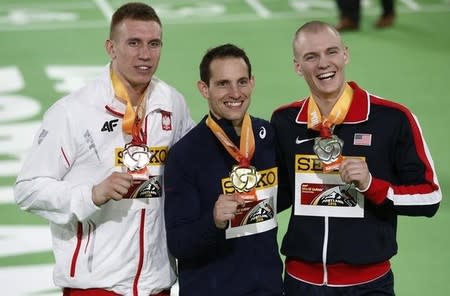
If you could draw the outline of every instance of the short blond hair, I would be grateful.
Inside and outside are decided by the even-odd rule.
[[[303,25],[296,30],[292,43],[294,55],[295,57],[295,50],[297,41],[300,34],[304,32],[308,32],[315,33],[320,32],[326,30],[330,30],[340,39],[342,44],[342,39],[340,34],[334,26],[328,23],[321,21],[315,20],[303,24]]]

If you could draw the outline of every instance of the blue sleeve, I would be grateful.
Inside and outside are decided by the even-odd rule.
[[[165,218],[168,248],[172,255],[179,259],[192,259],[196,257],[200,257],[206,252],[214,250],[217,245],[222,244],[225,239],[225,231],[217,228],[214,222],[212,210],[203,210],[201,204],[201,197],[199,191],[201,184],[196,181],[194,176],[196,169],[190,165],[185,153],[181,150],[172,150],[169,153],[165,169],[164,177],[165,199]]]

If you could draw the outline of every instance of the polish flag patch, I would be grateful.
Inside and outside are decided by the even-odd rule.
[[[163,111],[161,112],[162,116],[162,130],[168,131],[172,130],[171,119],[171,114],[172,113]]]
[[[366,146],[371,146],[371,144],[372,134],[359,133],[355,133],[354,136],[353,145]]]

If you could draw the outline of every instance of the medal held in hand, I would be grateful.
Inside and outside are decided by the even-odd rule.
[[[259,174],[254,166],[250,166],[250,162],[253,156],[255,148],[255,141],[251,121],[250,115],[245,112],[242,125],[240,139],[240,146],[238,147],[232,142],[221,127],[209,116],[206,122],[207,125],[222,144],[227,151],[238,163],[238,165],[234,165],[230,174],[230,180],[237,193],[247,200],[257,200],[256,191],[256,186],[260,178]]]
[[[256,195],[255,190],[256,190],[256,186],[259,181],[261,177],[259,173],[257,172],[255,167],[251,166],[246,167],[235,165],[232,169],[231,174],[230,172],[230,177],[232,184],[235,189],[244,199],[248,198],[255,199]]]
[[[152,155],[147,146],[143,144],[136,144],[132,142],[125,145],[123,152],[123,156],[122,158],[124,170],[133,177],[133,184],[122,198],[157,198],[162,196],[162,181],[161,176],[149,176],[148,165]]]
[[[343,158],[342,155],[343,144],[344,144],[343,140],[335,135],[331,134],[330,129],[326,127],[322,127],[320,131],[321,136],[315,138],[315,142],[313,148],[315,153],[321,161],[323,166],[323,172],[329,172],[338,169],[341,162]]]
[[[133,183],[123,198],[138,198],[161,197],[161,182],[154,176],[149,177],[148,165],[151,158],[151,154],[147,146],[147,135],[145,129],[141,128],[146,114],[145,100],[148,88],[142,93],[133,106],[132,101],[126,88],[111,67],[110,72],[111,78],[116,98],[127,105],[124,114],[122,122],[122,129],[125,135],[131,135],[131,141],[124,146],[122,157],[123,166],[121,170],[133,176]]]
[[[148,179],[147,170],[147,166],[150,161],[151,154],[146,145],[138,145],[131,143],[127,143],[123,151],[123,164],[126,168],[127,173],[132,174],[134,178],[142,179],[144,180]]]
[[[328,114],[323,115],[315,101],[320,101],[320,98],[315,98],[311,95],[308,99],[307,114],[308,112],[308,128],[315,130],[320,132],[320,137],[315,138],[315,143],[313,147],[315,153],[322,163],[323,171],[325,173],[339,169],[339,166],[343,159],[342,154],[344,141],[337,136],[332,134],[332,132],[335,126],[343,123],[350,108],[353,98],[353,90],[349,84],[345,83],[343,91]]]

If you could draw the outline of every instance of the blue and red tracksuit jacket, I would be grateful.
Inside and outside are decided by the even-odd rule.
[[[282,243],[281,251],[286,257],[286,268],[300,279],[314,284],[345,285],[357,284],[373,278],[376,272],[389,268],[389,259],[397,253],[397,243],[396,236],[398,215],[432,217],[436,212],[442,199],[432,159],[415,116],[404,106],[373,95],[362,89],[355,82],[348,82],[354,92],[350,108],[343,123],[335,126],[333,133],[344,141],[342,153],[344,157],[361,157],[365,158],[373,180],[364,195],[364,215],[360,218],[321,216],[296,215],[292,212],[287,230]],[[278,210],[283,210],[293,205],[300,184],[296,184],[296,170],[301,164],[298,155],[314,155],[313,147],[314,141],[302,141],[320,136],[318,132],[307,128],[307,107],[309,98],[278,108],[272,115],[271,124],[275,127],[279,176]],[[341,274],[331,279],[333,272]]]

